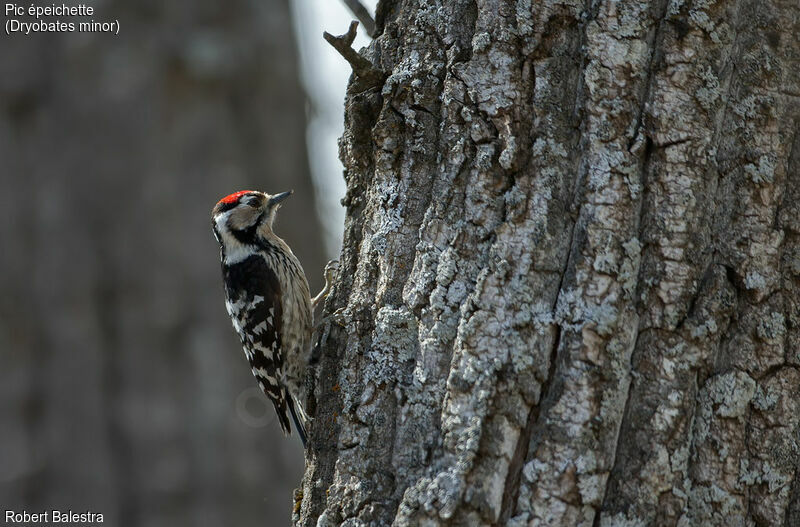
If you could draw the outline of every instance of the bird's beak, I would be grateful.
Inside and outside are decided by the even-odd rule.
[[[280,203],[294,193],[291,189],[290,191],[277,194],[271,197],[268,202],[268,207],[272,207]]]

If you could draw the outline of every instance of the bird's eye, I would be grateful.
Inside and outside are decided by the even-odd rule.
[[[256,208],[260,207],[261,203],[261,200],[257,198],[250,198],[252,199],[247,200],[246,204],[251,207]]]

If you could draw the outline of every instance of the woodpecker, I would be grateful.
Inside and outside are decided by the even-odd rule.
[[[309,419],[305,411],[305,374],[311,358],[311,342],[313,327],[313,308],[327,294],[331,272],[326,266],[326,287],[312,300],[303,268],[287,244],[273,232],[273,224],[277,210],[292,191],[271,195],[260,191],[244,190],[226,196],[217,203],[212,212],[212,227],[220,248],[226,307],[258,384],[274,405],[283,433],[291,435],[290,414],[304,447]]]

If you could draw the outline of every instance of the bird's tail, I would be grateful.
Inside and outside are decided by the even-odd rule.
[[[272,400],[273,404],[275,408],[276,413],[278,417],[279,424],[282,430],[285,435],[291,435],[291,424],[289,420],[289,416],[287,414],[286,402],[275,399]],[[293,410],[290,402],[289,406],[291,415],[294,416],[294,410]]]
[[[308,423],[308,417],[305,413],[301,405],[295,403],[293,397],[289,396],[287,399],[288,408],[296,429],[304,448],[307,446],[307,436],[305,423]],[[282,428],[288,436],[290,432],[287,419],[286,427],[281,423]]]

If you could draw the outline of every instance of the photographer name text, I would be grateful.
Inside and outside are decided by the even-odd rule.
[[[72,524],[84,524],[103,523],[103,514],[89,511],[79,512],[75,512],[71,510],[63,511],[52,509],[53,510],[32,513],[27,511],[23,511],[5,510],[5,524],[12,524],[32,525],[53,523]]]

